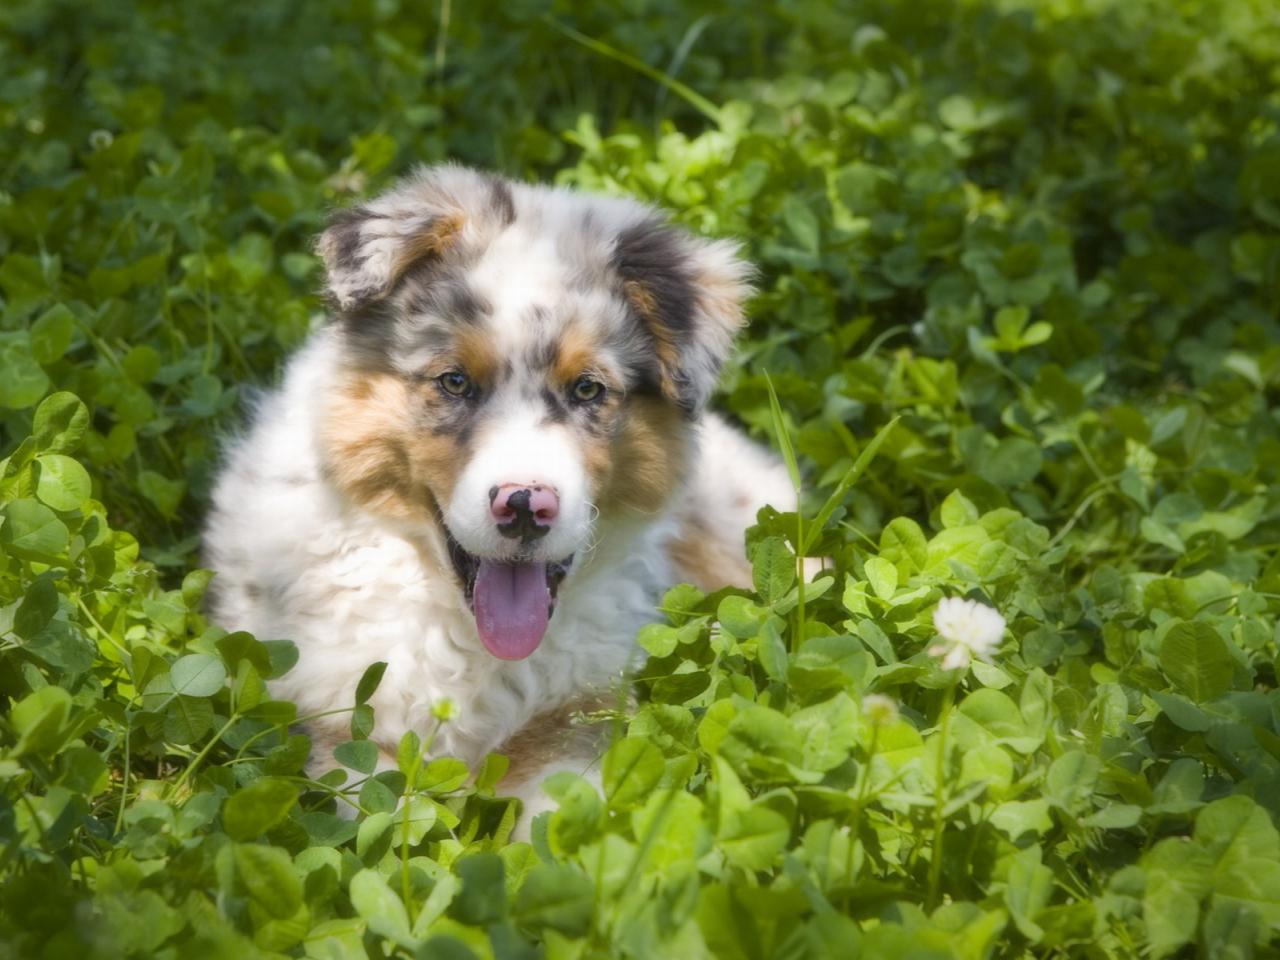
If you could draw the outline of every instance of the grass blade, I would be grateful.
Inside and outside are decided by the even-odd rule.
[[[806,552],[803,546],[806,542],[804,518],[800,503],[801,489],[801,479],[798,462],[792,445],[789,432],[782,409],[770,377],[765,371],[765,379],[770,401],[772,425],[796,495],[796,531],[795,542],[797,546],[795,554],[797,589],[797,604],[795,609],[792,648],[797,650],[805,636],[806,611],[805,606],[805,581],[804,560]]]
[[[680,97],[719,127],[721,124],[721,111],[715,104],[685,84],[629,54],[567,26],[548,16],[544,16],[544,20],[554,29],[590,50],[600,55],[629,67],[661,85]]]
[[[767,372],[764,374],[769,397],[773,429],[781,452],[788,471],[793,488],[798,495],[801,489],[801,479],[797,459],[794,452],[782,410],[770,377]]]
[[[868,442],[850,468],[842,478],[814,519],[807,536],[802,543],[802,553],[807,553],[844,497],[865,471],[901,417],[895,416],[877,432],[875,436]]]

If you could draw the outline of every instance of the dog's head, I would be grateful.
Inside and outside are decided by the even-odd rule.
[[[705,404],[741,319],[749,269],[729,243],[703,240],[670,225],[657,212],[634,202],[519,184],[458,167],[426,168],[370,203],[338,213],[318,241],[339,323],[346,367],[326,406],[322,439],[330,480],[365,508],[410,523],[438,525],[485,647],[498,658],[517,659],[533,653],[547,628],[560,582],[582,564],[604,524],[616,516],[660,513],[682,478],[689,428]]]

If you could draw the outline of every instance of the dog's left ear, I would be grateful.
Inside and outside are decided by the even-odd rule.
[[[440,202],[442,198],[423,177],[409,182],[365,204],[336,212],[315,245],[325,265],[327,291],[341,311],[351,311],[387,296],[411,265],[432,257],[439,257],[458,237],[465,222],[461,209]]]
[[[432,167],[422,167],[373,200],[335,213],[317,242],[317,250],[325,264],[327,291],[342,311],[350,311],[388,296],[412,266],[450,255],[471,238],[511,222],[515,215],[511,187],[505,179],[456,165],[446,164]]]
[[[652,340],[656,353],[662,392],[692,416],[702,410],[715,387],[721,367],[730,350],[735,335],[745,323],[742,306],[752,290],[753,267],[739,256],[737,245],[727,241],[701,239],[654,216],[619,231],[614,249],[614,265],[622,281],[622,292]]]

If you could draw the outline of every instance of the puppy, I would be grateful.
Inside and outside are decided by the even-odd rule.
[[[533,813],[549,804],[536,788],[547,774],[563,769],[589,773],[604,746],[598,732],[572,724],[574,714],[615,700],[621,680],[638,659],[634,640],[665,588],[686,580],[709,590],[750,581],[742,537],[763,503],[794,510],[794,496],[780,463],[705,408],[742,317],[750,270],[729,242],[695,238],[641,203],[519,183],[456,166],[422,169],[379,198],[336,214],[319,240],[333,319],[289,360],[281,386],[260,401],[249,431],[232,444],[214,494],[205,537],[207,564],[217,572],[212,613],[222,626],[297,643],[299,664],[272,685],[273,695],[295,701],[313,739],[312,773],[333,768],[332,748],[346,739],[355,684],[370,662],[386,661],[385,677],[372,700],[383,767],[393,767],[396,745],[406,731],[427,732],[432,705],[447,697],[456,707],[431,749],[476,764],[489,751],[507,752],[512,762],[503,787]]]

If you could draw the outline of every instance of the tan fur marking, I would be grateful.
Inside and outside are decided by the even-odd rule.
[[[449,248],[463,229],[465,219],[462,213],[458,212],[432,220],[424,230],[405,238],[391,269],[388,286],[393,285],[410,267],[424,259],[441,255]]]
[[[614,455],[612,447],[608,439],[592,437],[581,439],[581,450],[584,466],[589,478],[589,487],[593,492],[593,499],[598,501],[609,495],[609,485],[614,469]]]
[[[645,320],[651,322],[657,318],[657,303],[649,289],[641,282],[637,280],[627,280],[624,284],[624,293],[628,299]]]
[[[344,729],[345,725],[321,719],[308,722],[301,730],[310,737],[311,747],[307,765],[308,771],[314,776],[318,776],[340,765],[335,760],[333,754],[338,745],[350,738],[349,730]]]
[[[447,436],[422,436],[415,438],[409,447],[415,479],[425,488],[429,490],[432,499],[431,514],[435,515],[434,503],[447,502],[451,496],[460,471],[468,459],[461,450],[461,446],[455,438]]]
[[[491,335],[479,328],[465,328],[456,332],[454,340],[454,354],[463,371],[479,384],[491,383],[499,366],[499,361],[493,349],[493,341]]]
[[[682,522],[678,535],[670,544],[670,555],[677,568],[679,580],[693,584],[705,592],[712,592],[728,585],[746,588],[752,587],[752,570],[740,547],[731,547],[695,518],[686,517]]]
[[[667,401],[649,397],[636,397],[628,401],[619,430],[613,441],[607,465],[588,457],[588,468],[596,477],[598,469],[603,480],[597,502],[604,508],[617,505],[647,514],[655,513],[662,509],[681,480],[687,465],[687,425],[679,410]]]
[[[674,373],[678,370],[679,352],[673,333],[660,317],[656,301],[649,289],[641,281],[629,280],[623,284],[625,296],[639,314],[653,337],[660,367],[661,387],[666,394],[675,400],[680,396],[674,380]]]
[[[495,751],[508,757],[511,763],[500,787],[509,790],[517,788],[550,764],[567,755],[578,756],[595,752],[603,752],[609,728],[603,722],[574,722],[575,714],[589,715],[600,711],[615,710],[620,706],[617,700],[606,697],[590,697],[575,701],[536,716]]]
[[[326,458],[326,471],[334,483],[356,502],[376,513],[407,520],[435,520],[437,503],[447,500],[457,479],[456,471],[463,460],[454,437],[433,435],[413,427],[412,410],[423,403],[402,379],[388,374],[362,374],[353,376],[335,391],[322,431],[322,443]]]
[[[738,277],[727,278],[717,272],[701,272],[698,276],[698,301],[707,318],[724,330],[727,335],[733,336],[747,324],[743,309],[743,302],[752,292],[750,285]]]
[[[589,332],[580,324],[575,323],[567,328],[558,338],[555,362],[550,373],[551,379],[556,383],[566,387],[571,385],[584,373],[594,369],[597,362],[597,344]]]
[[[333,481],[353,499],[372,510],[407,519],[413,517],[413,484],[408,454],[402,443],[403,430],[402,423],[408,404],[407,389],[399,379],[384,374],[352,378],[334,394],[323,429],[323,441],[327,457],[326,466]]]

